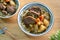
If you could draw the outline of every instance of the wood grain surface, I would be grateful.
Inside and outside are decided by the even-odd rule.
[[[8,30],[14,35],[20,39],[18,40],[49,40],[49,36],[55,33],[56,33],[56,31],[60,29],[60,0],[19,0],[20,2],[20,8],[18,9],[21,9],[24,5],[29,3],[30,2],[41,2],[48,6],[52,11],[54,15],[54,24],[52,29],[46,34],[42,36],[38,37],[32,37],[25,34],[24,34],[18,26],[17,19],[17,15],[19,13],[15,13],[17,14],[13,16],[13,17],[6,19],[4,19],[0,20],[1,22],[2,20],[2,25],[3,23],[6,27],[7,25]],[[1,34],[0,36],[0,40],[12,40],[12,39],[9,35],[5,34]],[[19,11],[18,10],[18,12],[19,12]]]

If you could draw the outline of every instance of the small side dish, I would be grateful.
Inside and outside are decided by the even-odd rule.
[[[7,16],[13,15],[16,11],[17,10],[17,6],[15,0],[0,0],[0,16],[4,17]]]
[[[24,27],[29,33],[38,34],[43,32],[46,31],[47,27],[48,28],[50,21],[50,16],[48,12],[49,11],[47,11],[43,8],[37,6],[33,6],[29,8],[24,11],[22,17],[22,25],[24,25]]]

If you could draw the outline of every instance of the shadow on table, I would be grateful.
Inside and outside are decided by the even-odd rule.
[[[12,17],[10,18],[0,18],[1,20],[1,22],[6,23],[16,23],[17,22],[17,18],[16,17]]]

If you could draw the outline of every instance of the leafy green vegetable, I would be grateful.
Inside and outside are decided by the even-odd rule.
[[[51,36],[50,35],[50,40],[60,40],[60,30],[58,31],[57,32],[57,33]]]

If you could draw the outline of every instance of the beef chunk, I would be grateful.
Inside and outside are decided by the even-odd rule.
[[[2,9],[2,13],[5,15],[9,14],[6,12],[8,11],[3,10]]]
[[[9,6],[11,5],[7,6],[7,12],[11,13],[12,15],[16,10],[14,6]]]
[[[39,16],[41,14],[39,13],[38,13],[32,10],[29,11],[35,15]]]
[[[35,12],[29,11],[26,16],[31,16],[35,18],[39,17],[40,16],[36,13]]]
[[[3,10],[7,7],[5,6],[4,6],[1,2],[0,5],[0,9],[2,10],[3,8]]]
[[[35,6],[31,8],[30,7],[29,11],[33,12],[39,15],[40,15],[41,11],[42,10],[38,7],[35,7]]]
[[[27,25],[31,24],[35,24],[36,23],[35,18],[32,17],[32,16],[28,16],[23,19],[24,24],[28,24]]]

